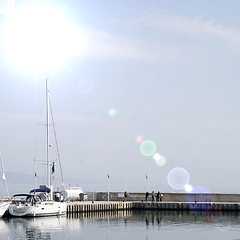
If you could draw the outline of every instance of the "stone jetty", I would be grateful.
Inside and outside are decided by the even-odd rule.
[[[199,193],[195,194],[175,193],[163,193],[163,201],[157,202],[155,198],[153,202],[150,197],[146,202],[145,193],[128,193],[126,198],[123,193],[110,193],[102,192],[94,193],[87,193],[87,197],[88,201],[74,201],[68,203],[67,212],[70,213],[93,212],[116,211],[123,210],[121,211],[138,210],[180,210],[187,211],[191,210],[198,211],[213,211],[217,212],[224,211],[240,211],[240,194],[203,194]]]

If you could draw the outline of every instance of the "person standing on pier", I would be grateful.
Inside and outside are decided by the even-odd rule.
[[[145,199],[147,202],[149,194],[147,191],[145,195]]]
[[[151,196],[152,194],[152,201],[153,203],[155,199],[155,195],[153,190]]]
[[[124,194],[124,201],[128,200],[127,199],[127,191],[125,191]]]
[[[160,200],[161,202],[163,198],[163,194],[161,193],[160,193]]]
[[[157,192],[156,201],[159,202],[160,198],[160,192],[159,191]]]

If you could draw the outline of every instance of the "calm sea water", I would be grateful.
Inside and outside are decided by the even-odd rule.
[[[199,240],[216,239],[227,239],[240,240],[240,217],[239,213],[229,212],[225,214],[220,213],[212,214],[204,212],[160,211],[131,211],[127,212],[99,213],[82,214],[58,217],[32,218],[12,218],[0,219],[0,239],[37,240],[41,240],[82,239],[87,240],[94,239],[121,240],[162,239],[176,239],[180,240],[191,239]]]

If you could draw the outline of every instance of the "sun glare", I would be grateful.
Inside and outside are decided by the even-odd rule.
[[[15,0],[0,0],[0,15],[6,15],[10,13],[11,13],[11,10],[12,12],[15,6]]]
[[[10,62],[24,70],[37,71],[48,71],[61,65],[70,57],[83,54],[86,47],[82,30],[69,22],[66,16],[63,15],[62,12],[48,5],[36,4],[31,4],[17,10],[9,16],[9,20],[5,26],[4,39],[4,47],[6,55]]]

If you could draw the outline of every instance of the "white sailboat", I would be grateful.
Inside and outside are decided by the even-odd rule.
[[[2,170],[2,178],[5,182],[7,194],[8,196],[8,200],[4,200],[0,202],[0,217],[2,217],[8,209],[10,205],[11,201],[9,195],[9,193],[6,179],[5,174],[4,166],[3,163],[1,153],[0,154],[0,158]]]
[[[51,178],[51,174],[50,167],[51,169],[50,156],[49,131],[49,102],[48,79],[46,79],[46,105],[47,125],[46,123],[47,129],[47,142],[46,140],[47,147],[47,158],[46,162],[47,170],[47,185],[40,186],[40,188],[31,190],[29,194],[15,194],[12,199],[13,203],[9,208],[9,212],[12,216],[21,217],[38,217],[47,216],[62,215],[66,214],[67,206],[67,202],[53,201],[53,187],[50,180]],[[63,176],[62,179],[63,181]]]

